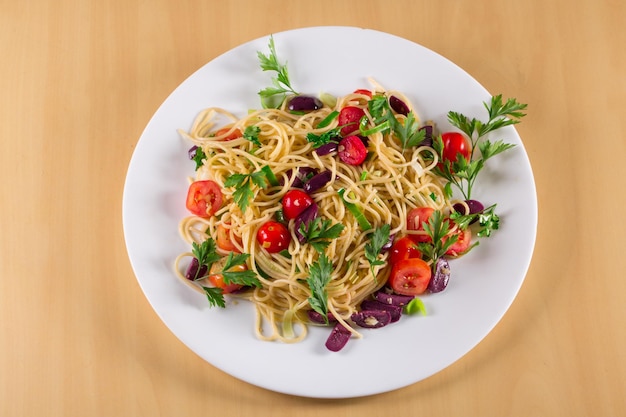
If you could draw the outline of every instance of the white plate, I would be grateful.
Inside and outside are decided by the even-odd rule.
[[[363,331],[364,338],[351,340],[338,354],[327,351],[324,345],[329,329],[313,328],[305,342],[294,344],[258,341],[254,334],[254,310],[250,303],[243,302],[225,309],[209,309],[205,298],[178,281],[171,270],[175,256],[188,249],[178,236],[178,221],[187,214],[184,205],[187,188],[187,176],[193,174],[193,163],[186,158],[190,144],[178,137],[177,128],[189,128],[196,114],[205,107],[218,106],[242,115],[249,109],[259,107],[258,90],[270,84],[271,73],[260,71],[256,51],[266,52],[269,35],[244,44],[214,59],[184,81],[163,103],[148,124],[137,145],[128,170],[123,199],[123,223],[128,253],[139,284],[155,311],[171,331],[189,348],[214,366],[241,380],[274,391],[308,397],[339,398],[362,396],[390,391],[415,383],[445,368],[463,356],[486,336],[506,312],[519,290],[529,266],[536,237],[537,211],[536,192],[531,168],[521,140],[513,126],[502,129],[496,137],[519,146],[490,160],[478,180],[475,197],[488,204],[497,203],[502,227],[467,256],[452,262],[453,275],[445,292],[422,297],[429,316],[406,316],[399,322],[381,329]],[[451,110],[485,119],[484,103],[491,96],[479,83],[457,66],[434,52],[402,38],[372,30],[346,27],[314,27],[273,34],[280,61],[288,61],[291,80],[298,91],[309,93],[328,92],[339,96],[369,85],[366,78],[372,77],[384,87],[404,91],[410,98],[423,119],[434,119],[442,129],[448,127],[447,112]]]

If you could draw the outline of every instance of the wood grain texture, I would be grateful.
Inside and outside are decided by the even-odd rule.
[[[623,121],[626,108],[626,30],[626,3],[617,0],[489,1],[485,2],[385,0],[299,2],[282,0],[232,1],[52,0],[0,1],[0,171],[3,185],[0,189],[0,416],[126,415],[131,416],[356,416],[407,415],[452,416],[626,416],[625,257],[623,253],[626,134]],[[416,41],[457,63],[491,91],[529,103],[529,114],[518,128],[533,166],[539,202],[539,226],[535,253],[526,281],[508,313],[487,338],[461,360],[427,380],[393,392],[365,398],[334,401],[304,399],[269,392],[234,379],[195,356],[160,322],[141,292],[127,259],[121,221],[121,201],[126,169],[138,137],[157,107],[180,82],[209,60],[246,41],[278,31],[316,25],[342,25],[374,28]],[[390,59],[394,57],[374,56],[363,59]]]

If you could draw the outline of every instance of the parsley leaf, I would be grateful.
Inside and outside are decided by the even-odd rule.
[[[220,288],[202,286],[210,306],[217,307],[225,308],[225,300],[223,294],[223,290]]]
[[[328,296],[326,288],[331,278],[332,268],[332,264],[329,258],[324,253],[320,253],[319,259],[311,265],[307,282],[311,291],[311,295],[308,299],[310,306],[327,320],[328,310],[327,301],[328,303]]]
[[[206,155],[202,148],[203,147],[197,146],[194,152],[193,158],[192,159],[195,163],[196,164],[195,168],[196,172],[203,164],[203,160],[206,159]]]
[[[403,149],[405,149],[417,146],[425,139],[426,131],[421,129],[413,111],[410,111],[403,122],[398,121],[392,109],[386,96],[382,95],[375,95],[368,103],[368,109],[373,119],[374,124],[374,128],[364,131],[364,126],[361,126],[362,134],[383,131],[390,129],[401,143]]]
[[[223,186],[230,188],[235,188],[233,195],[234,200],[243,213],[249,205],[250,200],[254,198],[254,193],[251,186],[255,185],[260,188],[266,188],[268,183],[265,172],[261,170],[248,174],[233,174],[226,179]]]
[[[262,71],[276,71],[276,76],[272,78],[272,82],[273,86],[268,87],[258,92],[260,96],[264,108],[271,107],[278,108],[282,104],[288,93],[298,94],[292,87],[289,78],[288,70],[286,64],[281,64],[278,59],[275,48],[273,36],[270,36],[268,47],[270,51],[269,55],[266,55],[261,52],[257,52]]]
[[[192,242],[192,253],[194,257],[198,260],[198,266],[194,280],[197,280],[203,278],[202,276],[198,276],[203,266],[206,267],[207,272],[211,268],[212,264],[219,260],[220,256],[216,252],[216,244],[214,240],[210,237],[199,245],[195,242]]]
[[[417,244],[425,260],[431,260],[434,265],[438,259],[445,254],[448,249],[458,240],[458,235],[447,236],[450,229],[448,221],[444,219],[442,212],[436,209],[426,222],[422,223],[424,229],[431,240],[430,242],[421,242]]]
[[[246,262],[250,255],[246,253],[236,254],[230,252],[220,273],[223,277],[225,284],[237,284],[245,286],[253,286],[260,287],[261,285],[255,272],[249,269],[232,271],[233,267],[246,264]]]
[[[378,265],[383,265],[385,262],[377,258],[384,245],[389,241],[390,233],[390,224],[384,224],[379,228],[375,229],[371,236],[370,240],[365,246],[365,258],[369,261],[372,274],[374,276],[374,267]]]
[[[459,228],[466,229],[472,222],[477,221],[479,226],[479,228],[475,234],[479,237],[489,237],[493,231],[499,229],[499,217],[495,212],[496,203],[478,213],[464,215],[458,212],[454,212],[450,214],[450,218],[456,223]]]
[[[257,126],[247,126],[244,131],[243,136],[245,139],[251,142],[257,146],[261,147],[262,145],[259,139],[259,134],[261,129]]]
[[[336,128],[332,129],[321,134],[322,135],[317,135],[313,133],[308,133],[306,137],[307,141],[313,144],[313,148],[317,149],[319,147],[329,143],[335,138],[339,138],[339,134],[341,127]]]
[[[486,160],[515,146],[511,144],[507,144],[500,140],[493,142],[486,140],[479,142],[487,133],[494,131],[503,127],[519,123],[521,118],[525,116],[526,104],[518,103],[514,97],[503,102],[502,95],[492,96],[490,103],[483,102],[489,117],[486,123],[475,118],[471,119],[461,113],[450,111],[448,117],[449,122],[467,135],[471,143],[471,153],[469,159],[459,155],[456,162],[449,164],[445,163],[436,168],[434,172],[445,178],[459,189],[466,199],[470,199],[473,186],[477,176],[484,166]],[[443,147],[440,142],[436,148],[441,160]],[[476,149],[480,149],[480,157],[475,157]],[[437,142],[441,141],[440,137]]]
[[[218,271],[211,271],[213,273],[222,275],[225,283],[229,284],[233,283],[245,286],[256,286],[260,288],[261,284],[255,272],[247,269],[232,270],[235,266],[245,265],[250,255],[245,253],[237,254],[230,252],[224,263],[223,267]],[[193,241],[192,246],[192,254],[199,262],[198,272],[204,265],[209,272],[214,264],[223,258],[216,252],[216,242],[210,237],[199,245]],[[225,307],[225,302],[222,289],[218,288],[202,286],[208,301],[211,306]],[[194,280],[205,278],[204,275],[200,277],[196,276]]]
[[[317,252],[322,253],[330,243],[330,240],[340,237],[345,225],[338,223],[333,225],[331,220],[317,217],[308,223],[304,222],[300,225],[300,231],[308,243],[312,245]]]

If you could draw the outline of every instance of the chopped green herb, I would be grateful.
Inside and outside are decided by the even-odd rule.
[[[231,271],[231,268],[241,265],[245,265],[250,255],[246,253],[237,254],[230,252],[222,269],[219,273],[223,276],[224,282],[227,284],[237,284],[245,286],[253,286],[260,287],[261,285],[255,272],[248,269],[241,271]]]
[[[329,258],[322,252],[320,255],[318,260],[311,265],[307,282],[311,291],[311,295],[308,300],[311,307],[323,316],[327,322],[328,308],[327,304],[328,300],[328,297],[326,288],[331,278],[332,268],[332,264]]]
[[[225,187],[231,187],[236,189],[233,193],[233,198],[243,213],[244,213],[250,202],[250,200],[254,198],[254,193],[251,186],[255,185],[260,188],[267,188],[267,180],[266,175],[262,170],[247,174],[233,174],[227,178],[224,184]]]
[[[211,269],[212,264],[219,260],[220,256],[216,252],[216,244],[214,240],[210,237],[200,244],[195,243],[197,242],[192,242],[192,252],[193,256],[197,259],[198,263],[198,267],[194,281],[205,277],[198,275],[203,266],[206,267],[207,271]]]
[[[197,148],[196,146],[195,153],[193,159],[196,165],[194,170],[198,170],[203,164],[205,159],[206,159],[206,155],[202,148],[203,147],[198,146]]]
[[[298,94],[292,87],[289,78],[288,69],[286,64],[281,64],[278,59],[273,38],[271,35],[268,46],[270,51],[269,55],[266,55],[261,52],[257,52],[262,71],[276,71],[276,76],[272,78],[272,85],[258,92],[264,107],[278,108],[286,98],[287,94]]]
[[[365,258],[369,261],[372,274],[374,276],[374,267],[378,265],[383,265],[385,262],[377,258],[384,245],[389,241],[390,233],[390,224],[384,224],[379,228],[375,229],[371,235],[370,240],[365,246]]]
[[[317,135],[313,133],[308,133],[306,137],[307,141],[313,144],[313,148],[317,149],[319,147],[329,143],[334,139],[339,137],[339,132],[342,127],[337,127],[332,129],[321,134],[322,135]]]
[[[220,288],[202,286],[210,306],[214,307],[218,307],[225,308],[225,300],[223,294],[223,290]]]
[[[458,235],[446,236],[450,229],[448,220],[445,220],[441,211],[435,210],[428,220],[428,222],[423,222],[422,225],[427,234],[431,238],[431,242],[422,242],[418,243],[418,247],[425,260],[431,260],[434,265],[438,259],[445,254],[450,247],[458,240]]]
[[[324,219],[317,217],[306,225],[304,222],[300,225],[300,231],[308,243],[312,245],[317,252],[323,253],[326,248],[330,243],[330,240],[338,238],[341,234],[345,226],[339,223],[333,225],[330,219]]]
[[[260,128],[257,126],[247,126],[244,131],[243,136],[244,138],[259,147],[263,146],[262,145],[259,139]]]

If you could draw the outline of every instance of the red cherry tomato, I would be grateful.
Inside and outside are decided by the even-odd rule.
[[[291,236],[287,228],[284,224],[274,221],[268,221],[260,227],[257,233],[257,241],[268,253],[277,253],[288,248],[289,244],[291,240]]]
[[[418,234],[410,234],[409,236],[413,241],[418,242],[430,242],[431,238],[424,232],[423,223],[425,222],[427,223],[434,212],[434,209],[429,207],[418,207],[409,211],[407,215],[407,229],[410,230],[423,232]]]
[[[234,131],[227,136],[221,139],[223,141],[229,141],[237,139],[242,137],[243,135],[240,129],[235,129]],[[226,128],[222,128],[215,132],[215,136],[218,137],[227,133],[227,132],[232,128],[228,127]]]
[[[240,251],[233,241],[233,239],[238,239],[235,235],[230,232],[232,231],[221,223],[216,227],[217,236],[216,243],[218,248],[228,252],[232,252],[241,253]],[[240,240],[237,242],[241,244]]]
[[[339,158],[345,163],[351,165],[359,165],[364,162],[367,156],[367,149],[364,143],[358,136],[353,135],[346,137],[339,142],[338,151]]]
[[[398,264],[397,263],[402,260],[412,258],[421,258],[421,252],[418,248],[417,244],[412,239],[406,236],[397,240],[393,245],[390,251],[389,259],[389,263],[392,265]]]
[[[448,160],[451,164],[457,161],[458,155],[461,154],[465,159],[469,161],[471,153],[471,146],[469,141],[463,134],[456,132],[447,132],[442,134],[443,147],[442,156],[444,161]]]
[[[459,230],[455,233],[458,237],[456,241],[450,246],[446,252],[446,256],[456,257],[462,255],[466,251],[467,251],[470,245],[472,236],[471,231],[468,227],[467,229],[463,230]]]
[[[409,258],[400,261],[393,266],[389,280],[389,284],[397,294],[408,295],[418,295],[425,292],[431,277],[431,270],[428,264],[423,260],[419,258]]]
[[[338,116],[338,125],[343,126],[340,131],[341,136],[345,137],[351,134],[359,131],[359,124],[360,120],[365,114],[364,109],[354,106],[347,106],[342,108]]]
[[[195,181],[189,186],[186,202],[186,207],[191,213],[197,216],[206,218],[211,216],[222,206],[223,197],[219,185],[215,182],[211,180],[205,180],[201,181]]]
[[[288,220],[296,218],[300,214],[307,208],[313,204],[313,200],[308,194],[301,190],[296,189],[288,191],[284,196],[282,200],[283,208],[283,212],[285,216]]]

